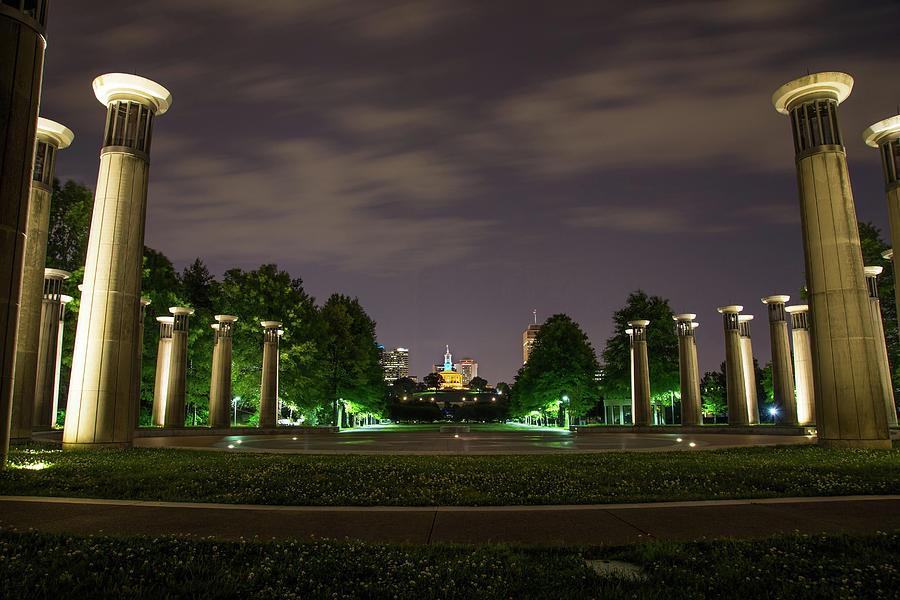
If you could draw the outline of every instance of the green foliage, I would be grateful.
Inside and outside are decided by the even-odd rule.
[[[517,373],[510,403],[510,415],[523,416],[534,411],[545,411],[556,414],[563,399],[567,395],[570,413],[574,416],[583,414],[592,408],[598,400],[598,389],[596,378],[599,368],[595,353],[587,337],[576,322],[565,314],[556,314],[549,318],[541,327],[528,361]]]
[[[483,378],[475,376],[469,383],[468,387],[472,390],[482,392],[488,387],[488,381]]]
[[[389,387],[389,394],[391,398],[397,400],[411,397],[417,390],[417,385],[415,381],[407,377],[394,380]]]
[[[627,398],[631,396],[631,360],[628,336],[625,332],[629,321],[642,319],[650,321],[647,334],[650,386],[653,403],[661,405],[670,405],[673,394],[680,390],[677,336],[674,332],[673,313],[667,300],[658,296],[649,296],[641,289],[628,295],[625,306],[613,314],[614,332],[607,342],[602,355],[603,365],[602,394],[609,398]]]
[[[727,414],[727,387],[724,372],[724,362],[720,371],[706,372],[700,382],[702,406],[701,406],[703,414],[718,417],[723,416]]]
[[[58,179],[54,179],[51,203],[47,255],[47,267],[72,271],[82,268],[84,264],[93,205],[93,194],[89,188],[71,180],[61,185]]]
[[[429,373],[423,377],[423,383],[427,389],[435,389],[439,387],[441,382],[440,376],[436,373]]]

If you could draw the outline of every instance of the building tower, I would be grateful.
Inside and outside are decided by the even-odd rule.
[[[0,189],[0,469],[5,467],[8,452],[19,307],[25,251],[26,230],[44,57],[46,42],[45,35],[49,0],[6,0],[0,4],[0,73]]]
[[[74,138],[71,131],[58,123],[39,117],[34,157],[34,166],[29,199],[23,272],[21,289],[14,384],[11,433],[11,439],[26,440],[30,438],[32,426],[37,423],[46,426],[43,421],[33,422],[36,404],[43,290],[45,286],[45,269],[52,187],[57,150],[68,148]],[[65,274],[64,280],[70,275],[63,271],[53,271],[58,274]],[[57,288],[55,296],[57,303],[60,292]],[[46,411],[49,415],[50,404],[46,403]]]
[[[401,378],[405,378],[409,377],[409,350],[406,348],[399,347],[392,350],[383,352],[382,355],[382,365],[385,381],[389,383]]]
[[[167,90],[153,81],[133,75],[114,73],[100,76],[93,81],[95,95],[108,109],[85,266],[84,287],[81,299],[63,441],[64,447],[130,446],[133,435],[133,379],[140,376],[140,365],[135,364],[134,344],[139,324],[141,277],[151,136],[154,117],[166,113],[171,103],[171,96]]]
[[[844,72],[822,72],[804,76],[783,85],[772,95],[776,111],[790,116],[796,156],[806,276],[809,295],[813,373],[816,401],[818,441],[820,445],[836,447],[890,447],[875,341],[873,333],[855,210],[845,153],[839,129],[838,106],[851,92],[853,79]]]
[[[472,379],[478,376],[478,363],[473,358],[467,357],[459,360],[458,369],[462,377],[462,383],[464,387],[469,385]]]
[[[883,169],[892,247],[900,249],[900,114],[873,124],[863,132],[863,138],[866,144],[880,150]],[[900,271],[900,256],[895,259],[891,251],[891,258],[895,275]],[[900,307],[900,286],[895,286],[895,297]]]
[[[527,363],[537,337],[540,331],[541,327],[537,322],[536,309],[533,312],[533,323],[529,325],[523,333],[523,364]]]

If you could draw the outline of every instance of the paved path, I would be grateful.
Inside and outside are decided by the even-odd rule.
[[[618,505],[510,507],[292,507],[178,503],[0,496],[0,527],[86,534],[185,534],[231,538],[244,537],[309,537],[352,538],[382,542],[436,543],[441,542],[471,543],[498,542],[534,544],[625,544],[650,539],[685,540],[725,536],[746,538],[798,531],[811,534],[823,532],[846,532],[867,533],[900,529],[900,496],[873,496],[716,501]]]

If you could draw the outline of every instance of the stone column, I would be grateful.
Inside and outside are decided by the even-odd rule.
[[[57,344],[57,349],[55,359],[55,364],[54,377],[52,391],[52,408],[51,413],[53,420],[52,427],[55,427],[59,408],[61,365],[61,361],[63,349],[66,305],[74,300],[73,296],[62,295],[60,299],[61,306],[60,307]]]
[[[157,357],[152,415],[152,425],[160,427],[164,426],[168,393],[168,386],[171,361],[174,318],[170,316],[161,316],[156,319],[160,324],[160,328]]]
[[[749,424],[749,416],[747,412],[747,402],[742,353],[742,347],[739,323],[739,313],[743,310],[743,306],[737,305],[732,305],[717,308],[718,312],[723,315],[725,338],[725,352],[728,417],[728,424],[734,426],[744,426]]]
[[[645,320],[632,320],[627,323],[632,328],[633,352],[633,382],[632,386],[633,404],[633,425],[638,426],[650,426],[652,422],[652,414],[650,400],[650,386],[646,328],[651,321]]]
[[[12,406],[20,296],[25,255],[26,230],[33,165],[43,63],[46,44],[45,34],[48,0],[37,0],[33,2],[0,4],[0,108],[0,217],[0,470],[6,466]]]
[[[282,323],[275,321],[264,321],[260,323],[264,330],[263,356],[260,401],[259,426],[263,428],[276,427],[276,406],[278,394],[279,364],[279,339],[283,332],[281,329]]]
[[[167,388],[167,396],[164,426],[168,428],[183,428],[186,415],[186,388],[189,317],[194,313],[193,309],[186,307],[170,307],[169,311],[173,314],[173,325],[169,374]]]
[[[140,302],[140,309],[138,330],[138,334],[135,340],[135,363],[137,366],[137,375],[133,382],[134,427],[137,428],[140,424],[141,393],[142,385],[142,369],[146,309],[151,303],[151,299],[147,297],[141,297]]]
[[[696,314],[680,314],[674,316],[676,334],[678,338],[681,405],[681,425],[702,425],[702,415],[699,367],[694,330],[697,325],[694,321]]]
[[[31,416],[28,421],[33,429],[48,430],[55,426],[57,402],[54,394],[55,390],[59,352],[61,320],[63,316],[63,296],[61,292],[63,281],[69,278],[70,272],[54,269],[44,269],[43,296],[41,304],[39,335],[39,346],[36,355],[36,367],[34,398]]]
[[[797,424],[801,426],[815,425],[816,419],[811,342],[809,332],[808,305],[786,306],[785,310],[791,317],[791,328],[794,357],[794,378],[796,398]]]
[[[35,148],[33,173],[30,190],[24,254],[24,262],[19,305],[19,320],[16,332],[17,344],[13,394],[11,438],[20,441],[30,439],[33,421],[36,416],[36,402],[38,386],[38,366],[41,329],[42,293],[45,282],[45,270],[52,185],[57,151],[69,147],[74,137],[71,131],[58,123],[39,117]],[[54,300],[58,305],[59,292],[57,288]],[[49,412],[50,406],[48,402],[42,414]],[[43,424],[43,418],[35,423]]]
[[[798,421],[794,385],[794,375],[791,360],[791,353],[785,309],[785,303],[791,298],[787,295],[771,295],[760,300],[767,305],[769,321],[772,359],[772,376],[774,403],[776,410],[776,423],[786,425],[797,425]]]
[[[870,301],[872,325],[875,336],[875,341],[878,348],[879,367],[881,378],[886,418],[889,426],[894,427],[898,426],[897,414],[890,368],[879,298],[877,288],[877,277],[884,271],[882,266],[866,266],[865,271]]]
[[[95,95],[108,109],[85,266],[84,287],[80,307],[63,443],[64,447],[130,446],[133,437],[134,409],[133,396],[134,378],[139,376],[139,365],[135,364],[134,342],[139,322],[140,294],[151,133],[154,118],[168,111],[171,101],[170,93],[155,82],[133,75],[117,73],[99,76],[93,83]]]
[[[867,145],[879,149],[883,170],[890,228],[891,242],[893,248],[900,247],[900,114],[899,114],[873,124],[863,132],[863,139]],[[890,257],[886,256],[887,252],[881,255],[892,261],[895,277],[898,272],[898,261],[900,257],[894,259],[893,251],[889,249]],[[900,308],[900,285],[895,285],[895,295],[896,305]]]
[[[211,325],[215,332],[215,343],[213,353],[213,361],[211,371],[211,378],[209,412],[209,423],[211,428],[226,428],[231,426],[232,378],[232,336],[234,323],[239,318],[231,315],[216,315],[217,324]]]
[[[759,424],[759,418],[756,377],[751,337],[750,322],[755,317],[752,315],[739,315],[739,330],[741,338],[741,359],[745,389],[745,394],[747,405],[748,424],[754,425]]]
[[[634,422],[635,407],[634,386],[634,344],[633,329],[628,327],[625,331],[625,333],[628,337],[630,361],[630,383],[631,403],[632,413],[631,411],[632,425]],[[624,425],[625,420],[623,412],[622,421]]]
[[[884,401],[863,266],[856,214],[845,153],[838,122],[838,105],[849,96],[854,80],[844,72],[826,72],[807,75],[783,85],[772,95],[776,110],[791,117],[796,157],[807,284],[809,294],[814,385],[816,393],[818,443],[825,446],[889,448],[891,444],[884,409]]]

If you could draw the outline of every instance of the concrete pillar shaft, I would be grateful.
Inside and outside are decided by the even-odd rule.
[[[134,75],[106,74],[93,81],[95,95],[107,108],[107,119],[85,264],[85,274],[79,314],[63,441],[64,447],[130,446],[133,437],[135,408],[133,400],[134,379],[140,376],[140,365],[135,364],[135,338],[138,334],[140,314],[140,296],[152,117],[166,112],[171,101],[169,92],[154,82]]]
[[[702,406],[700,386],[699,364],[697,359],[696,340],[694,333],[696,325],[692,320],[697,316],[693,314],[675,315],[679,352],[679,365],[681,408],[681,425],[702,425]]]
[[[790,343],[785,308],[785,304],[790,298],[785,295],[776,295],[763,298],[762,302],[767,305],[769,321],[772,361],[772,375],[774,404],[777,411],[776,416],[776,423],[790,425],[798,425],[797,407],[795,397],[794,376],[791,359]]]
[[[743,310],[743,306],[734,305],[719,308],[718,310],[723,316],[725,339],[726,389],[729,425],[737,425],[741,426],[749,424],[747,409],[746,392],[742,354],[741,338],[739,328],[739,312]]]
[[[801,426],[807,426],[815,424],[815,401],[811,347],[808,320],[808,305],[797,305],[786,307],[786,311],[791,315],[791,329],[794,358],[794,377],[797,412],[797,423]]]
[[[54,395],[56,388],[57,366],[59,359],[59,346],[61,321],[64,315],[64,306],[61,288],[63,281],[69,277],[69,272],[52,269],[45,269],[41,307],[39,334],[39,347],[36,355],[37,359],[35,381],[34,400],[32,408],[32,428],[40,430],[51,429],[55,424],[58,401]]]
[[[739,330],[741,334],[741,360],[745,389],[745,397],[747,405],[747,414],[748,424],[754,425],[759,423],[758,398],[758,392],[756,382],[756,374],[753,355],[751,334],[750,333],[750,321],[754,317],[751,315],[741,315],[739,319]]]
[[[140,423],[143,364],[143,352],[145,325],[146,307],[151,304],[150,298],[142,297],[140,301],[140,308],[138,328],[138,332],[134,342],[134,358],[137,369],[137,374],[133,382],[132,401],[134,408],[134,427],[137,428]]]
[[[830,72],[807,75],[782,86],[773,97],[777,111],[790,115],[794,134],[807,284],[809,297],[814,386],[816,397],[818,444],[835,447],[890,447],[884,401],[862,261],[856,214],[844,150],[838,124],[837,107],[851,92],[853,81],[847,74]]]
[[[230,409],[232,398],[232,339],[233,324],[238,318],[230,315],[217,315],[216,318],[218,322],[212,326],[215,332],[215,340],[211,378],[209,416],[210,427],[219,428],[229,427],[231,423]]]
[[[177,428],[184,427],[186,411],[187,362],[189,318],[194,311],[185,307],[170,307],[170,311],[173,315],[173,324],[170,363],[168,377],[165,419],[164,425],[168,428]]]
[[[62,361],[65,321],[65,306],[75,299],[70,296],[64,295],[61,299],[61,304],[60,315],[57,336],[57,348],[55,358],[55,364],[54,377],[52,387],[52,408],[51,413],[53,420],[52,426],[55,427],[59,409],[61,366]]]
[[[160,326],[153,402],[152,413],[152,424],[159,427],[164,426],[168,393],[169,374],[171,362],[174,318],[169,316],[157,317]]]
[[[879,298],[877,288],[877,276],[881,274],[882,267],[877,266],[873,267],[865,267],[870,304],[873,331],[879,362],[879,370],[887,422],[890,427],[896,427],[898,423],[890,368]]]
[[[276,427],[276,407],[278,392],[279,364],[279,343],[281,322],[265,321],[261,323],[264,330],[263,357],[261,387],[260,392],[260,414],[259,423],[260,427]]]
[[[650,388],[649,369],[646,328],[650,321],[644,320],[628,321],[628,325],[632,328],[633,350],[633,422],[635,426],[648,426],[652,424],[652,413],[650,400],[651,394]]]
[[[0,469],[5,467],[8,450],[12,406],[20,296],[25,255],[27,222],[43,64],[46,45],[45,34],[47,0],[37,2],[34,16],[6,4],[0,4],[0,110],[0,225]]]

